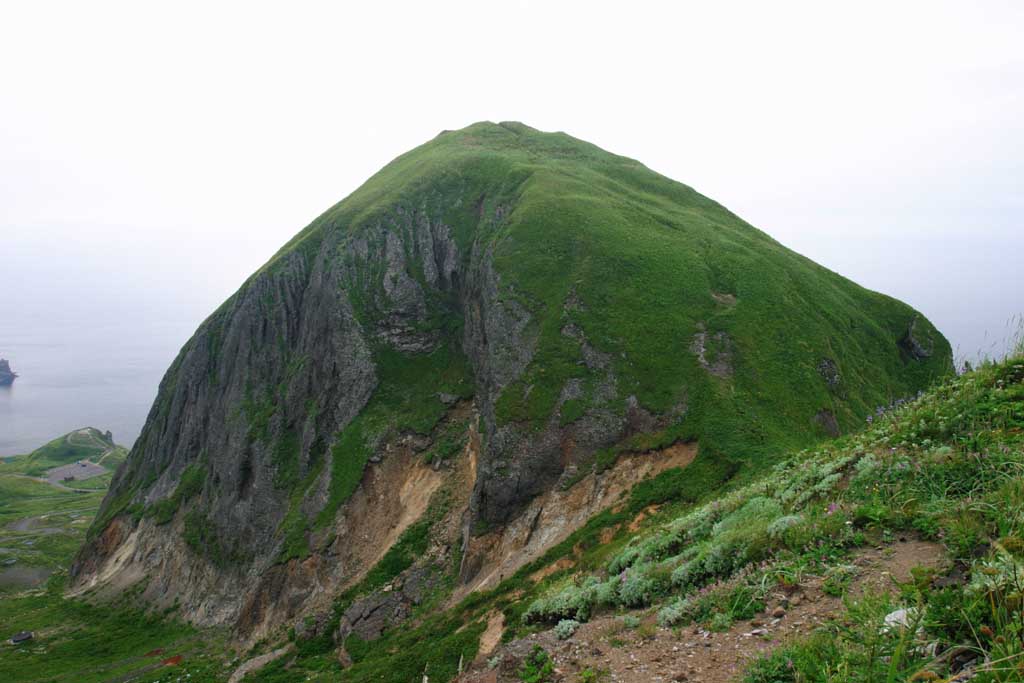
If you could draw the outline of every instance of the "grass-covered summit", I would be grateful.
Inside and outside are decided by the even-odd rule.
[[[295,249],[312,249],[329,233],[341,231],[350,242],[403,211],[446,223],[464,261],[476,251],[487,251],[500,281],[500,296],[522,307],[529,319],[522,339],[533,348],[522,372],[501,388],[495,404],[495,423],[522,422],[540,428],[557,412],[563,425],[602,403],[598,385],[613,375],[614,392],[605,403],[613,411],[624,412],[630,400],[653,414],[686,414],[687,434],[736,458],[761,453],[769,443],[797,443],[835,428],[848,428],[877,406],[912,393],[951,368],[949,345],[925,319],[901,302],[867,290],[789,250],[710,199],[633,161],[561,133],[544,133],[519,123],[483,123],[448,132],[395,160],[291,241],[271,264],[271,269]],[[437,319],[436,324],[463,324],[466,312],[456,310],[449,320]],[[412,263],[407,274],[427,290],[428,282]],[[371,319],[382,311],[365,300],[362,313]],[[386,289],[380,273],[370,273],[371,284]],[[605,358],[602,369],[587,354]]]
[[[72,573],[76,590],[116,575],[149,582],[143,596],[204,623],[230,623],[251,634],[310,610],[303,598],[284,602],[272,596],[347,589],[381,558],[360,552],[371,524],[380,524],[378,544],[409,543],[397,571],[419,571],[432,556],[456,584],[469,584],[489,561],[490,538],[515,524],[531,501],[610,467],[625,453],[643,453],[685,441],[700,446],[695,466],[669,474],[674,482],[711,489],[743,469],[761,468],[775,454],[849,429],[877,407],[914,393],[951,370],[950,346],[922,315],[896,300],[870,292],[792,252],[693,189],[565,134],[540,132],[517,123],[479,123],[435,138],[392,162],[296,236],[202,325],[169,369],[137,444],[115,481]],[[444,480],[445,507],[396,494],[419,487],[401,477],[422,475],[409,454],[420,454]],[[131,542],[138,561],[109,565],[121,545]],[[463,477],[451,463],[471,450],[472,466]]]

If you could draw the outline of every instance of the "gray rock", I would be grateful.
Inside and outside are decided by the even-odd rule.
[[[18,375],[12,371],[8,360],[4,359],[0,359],[0,386],[7,386],[11,385]]]
[[[733,365],[734,345],[730,336],[724,331],[710,333],[700,328],[694,335],[689,349],[697,358],[700,365],[710,374],[720,378],[727,378],[733,375]]]
[[[833,359],[826,357],[821,359],[817,367],[818,372],[825,381],[829,388],[835,390],[840,387],[842,380],[838,367]]]
[[[334,637],[336,642],[343,643],[350,634],[354,634],[366,641],[376,640],[388,629],[404,621],[411,613],[413,608],[420,603],[437,584],[437,573],[434,567],[417,567],[407,571],[400,586],[382,589],[356,601],[344,612]]]
[[[915,360],[923,360],[931,357],[934,349],[934,341],[931,335],[926,332],[917,329],[919,320],[917,315],[910,321],[907,331],[899,341],[899,346]]]

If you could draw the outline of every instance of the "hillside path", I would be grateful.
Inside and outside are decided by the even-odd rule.
[[[582,625],[571,639],[558,641],[551,630],[530,636],[498,649],[496,655],[506,661],[493,670],[478,661],[472,671],[459,679],[460,683],[504,683],[516,680],[517,663],[538,643],[552,655],[559,681],[576,681],[580,672],[586,670],[607,672],[603,680],[612,683],[666,683],[683,681],[697,683],[735,683],[752,660],[779,647],[791,639],[807,634],[843,610],[843,599],[822,592],[822,577],[809,576],[790,594],[777,593],[770,596],[766,613],[748,621],[735,622],[729,632],[711,633],[693,625],[682,629],[656,628],[653,613],[644,617],[642,626],[635,630],[624,629],[621,617],[611,615],[600,617]],[[908,540],[859,552],[850,562],[857,570],[847,594],[856,596],[869,591],[895,590],[895,583],[911,580],[911,569],[918,566],[935,567],[943,563],[945,555],[941,545],[917,540]],[[779,608],[786,610],[784,616],[773,618],[772,614]]]

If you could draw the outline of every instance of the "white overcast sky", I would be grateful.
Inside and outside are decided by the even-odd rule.
[[[788,246],[871,288],[902,298],[927,314],[964,354],[1000,351],[1010,318],[1024,309],[1024,2],[580,2],[406,2],[322,3],[0,2],[0,295],[37,317],[103,315],[199,321],[295,232],[397,155],[439,133],[480,120],[518,120],[543,130],[560,130],[633,158],[714,198]]]

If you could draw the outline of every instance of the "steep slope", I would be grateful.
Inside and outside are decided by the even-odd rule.
[[[875,406],[914,392],[952,369],[949,345],[927,320],[902,303],[864,289],[792,252],[707,198],[640,165],[559,133],[542,133],[517,123],[480,123],[439,137],[400,157],[302,231],[197,330],[168,371],[141,435],[115,480],[72,572],[74,591],[114,591],[140,582],[144,598],[199,624],[228,624],[253,640],[284,624],[305,623],[317,637],[370,639],[423,604],[489,586],[557,542],[648,474],[676,483],[690,477],[710,490],[746,466],[763,466],[779,447],[800,446],[855,425]]]

